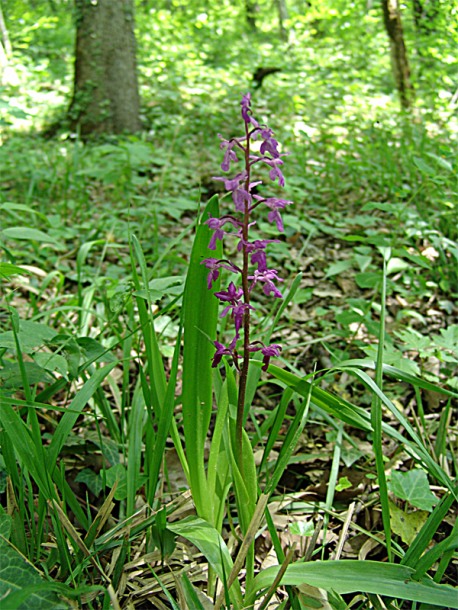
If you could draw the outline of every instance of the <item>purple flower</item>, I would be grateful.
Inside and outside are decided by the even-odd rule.
[[[225,260],[221,260],[214,258],[207,258],[200,263],[203,264],[210,270],[210,272],[207,277],[207,283],[208,289],[211,289],[214,282],[218,279],[220,272],[219,270],[222,268],[235,273],[240,273],[241,271],[238,267],[229,261]]]
[[[221,361],[223,355],[227,355],[235,357],[235,347],[237,338],[235,337],[227,347],[217,341],[212,342],[216,348],[215,354],[214,354],[212,362],[212,367],[214,368],[218,366]]]
[[[262,370],[266,371],[269,365],[271,357],[278,357],[281,351],[282,351],[282,347],[278,344],[272,344],[266,347],[262,342],[258,341],[257,342],[251,343],[248,348],[250,353],[261,351],[264,357]]]
[[[266,253],[262,250],[256,250],[251,257],[251,260],[252,264],[257,264],[257,271],[259,272],[263,272],[267,271],[267,264]]]
[[[227,291],[222,291],[214,293],[219,300],[223,302],[228,302],[235,306],[238,302],[243,296],[243,290],[240,288],[237,289],[234,283],[230,281]]]
[[[241,173],[237,174],[234,178],[230,179],[225,177],[213,177],[213,180],[221,181],[224,182],[225,188],[228,191],[233,191],[239,187],[241,182],[245,181],[247,177],[247,173],[245,169]]]
[[[216,240],[223,240],[224,235],[228,233],[221,228],[227,223],[231,223],[235,227],[240,227],[242,223],[233,217],[229,215],[225,215],[220,218],[214,218],[212,217],[207,220],[206,223],[214,232],[208,247],[211,251],[216,249]]]
[[[224,171],[229,171],[231,162],[237,162],[238,158],[236,154],[233,149],[237,142],[235,139],[230,141],[225,140],[219,133],[218,135],[222,141],[220,145],[220,149],[225,149],[224,158],[220,168]]]
[[[244,187],[240,187],[232,191],[232,197],[235,205],[235,209],[240,212],[245,212],[245,205],[251,206],[250,205],[252,201],[252,196]]]
[[[283,298],[282,293],[278,290],[272,280],[283,281],[281,278],[278,278],[278,272],[275,270],[268,270],[261,271],[255,270],[253,275],[249,276],[249,279],[253,281],[250,291],[259,282],[264,283],[263,290],[264,294],[269,297],[272,292],[274,297],[279,298]]]
[[[285,183],[284,177],[281,171],[278,166],[283,165],[283,161],[279,158],[274,159],[270,159],[264,158],[265,163],[271,167],[269,174],[270,179],[275,182],[278,179],[279,186],[284,187]]]
[[[261,130],[261,136],[264,140],[260,147],[260,151],[262,155],[269,153],[274,158],[279,158],[280,154],[278,150],[278,141],[273,138],[273,134],[272,130],[268,129]]]
[[[254,310],[254,307],[245,303],[240,303],[236,305],[230,305],[225,308],[220,317],[227,315],[228,311],[232,309],[231,316],[234,321],[234,324],[236,332],[236,338],[238,339],[240,335],[240,330],[242,327],[245,314],[246,310]]]
[[[261,352],[264,356],[263,361],[263,366],[261,370],[266,371],[269,365],[271,357],[278,357],[282,349],[281,345],[275,344],[271,344],[270,346],[266,346],[261,349]]]
[[[241,112],[243,120],[248,124],[250,123],[256,128],[260,125],[252,116],[251,107],[250,109],[251,103],[251,95],[252,94],[248,93],[243,96],[241,103],[241,108],[242,108]]]

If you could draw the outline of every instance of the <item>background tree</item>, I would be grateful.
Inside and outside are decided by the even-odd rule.
[[[81,134],[133,132],[140,130],[139,105],[139,97],[136,64],[136,44],[134,30],[134,9],[132,0],[100,0],[94,3],[89,0],[75,0],[76,18],[76,36],[74,90],[69,112],[72,128],[78,127]]]
[[[400,10],[398,0],[382,0],[382,4],[385,28],[389,38],[390,43],[391,59],[394,77],[400,98],[401,106],[405,109],[409,109],[412,104],[414,96],[414,90],[410,76],[410,69],[404,37]]]
[[[7,28],[5,22],[2,9],[1,2],[0,3],[0,85],[2,85],[4,80],[4,76],[8,63],[8,57],[11,55],[12,51],[11,45]]]

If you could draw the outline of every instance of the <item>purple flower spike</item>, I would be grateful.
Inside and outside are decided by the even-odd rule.
[[[280,355],[281,346],[277,344],[266,345],[260,341],[250,342],[251,313],[255,308],[250,302],[256,286],[260,284],[263,292],[267,297],[282,298],[282,294],[276,284],[282,281],[276,270],[268,268],[267,249],[269,244],[278,241],[274,239],[250,239],[250,229],[257,223],[253,213],[264,213],[268,221],[276,226],[281,233],[284,229],[281,211],[293,202],[276,197],[263,197],[254,191],[263,182],[253,175],[267,166],[270,180],[284,187],[285,181],[281,169],[286,153],[282,153],[272,130],[266,125],[262,125],[253,117],[250,92],[241,99],[241,113],[244,124],[244,135],[226,140],[219,134],[224,155],[221,167],[224,172],[228,172],[232,164],[240,161],[243,169],[232,176],[214,177],[223,183],[226,191],[232,194],[233,211],[218,218],[210,218],[205,222],[213,233],[208,248],[214,250],[218,241],[227,241],[227,235],[231,243],[236,242],[234,250],[242,259],[240,265],[226,259],[208,258],[201,262],[208,268],[207,286],[211,289],[215,281],[219,279],[222,269],[239,275],[239,282],[230,282],[226,289],[214,293],[222,305],[221,317],[231,316],[235,329],[235,336],[228,346],[215,340],[215,352],[212,363],[213,368],[218,366],[224,356],[232,357],[234,365],[240,374],[240,390],[237,407],[237,435],[239,446],[242,441],[245,384],[241,381],[247,375],[250,353],[261,351],[263,358],[263,371],[267,370],[271,358]],[[259,152],[252,152],[252,144],[260,140]],[[243,342],[243,349],[237,350],[238,342]],[[243,359],[243,365],[239,366],[239,359]]]

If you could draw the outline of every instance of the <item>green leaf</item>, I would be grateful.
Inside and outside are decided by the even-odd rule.
[[[213,293],[217,287],[210,291],[207,285],[208,268],[201,264],[204,259],[212,257],[222,258],[220,244],[214,252],[208,248],[211,237],[211,231],[205,223],[208,217],[218,217],[218,199],[215,195],[207,204],[196,233],[190,260],[183,300],[183,333],[182,398],[183,422],[190,479],[190,485],[198,514],[213,522],[213,498],[209,496],[204,463],[204,449],[212,411],[212,372],[211,363],[214,352],[213,342],[216,338],[216,330],[218,319],[218,301]]]
[[[341,477],[335,487],[336,491],[340,491],[339,492],[352,487],[352,484],[347,477]]]
[[[381,279],[379,272],[362,272],[364,273],[359,273],[355,275],[355,280],[358,287],[368,289],[372,289],[376,287],[380,283]]]
[[[94,339],[89,337],[81,337],[76,340],[78,345],[81,347],[87,360],[91,362],[101,362],[110,363],[118,361],[110,352],[107,348],[102,345],[101,343]]]
[[[63,245],[58,243],[55,238],[40,230],[28,227],[10,227],[2,231],[1,234],[3,238],[19,240],[34,241],[46,243],[51,243],[61,249],[64,249]]]
[[[157,512],[155,524],[151,528],[151,538],[154,546],[160,550],[162,562],[167,557],[171,556],[176,547],[175,534],[167,528],[166,511],[165,506],[159,511]]]
[[[309,392],[311,395],[311,403],[319,407],[348,424],[367,431],[371,430],[371,426],[368,414],[361,408],[351,404],[347,401],[313,385],[312,383],[274,365],[270,365],[268,371],[280,381],[284,383],[289,387],[302,396],[308,398]]]
[[[315,527],[312,521],[298,521],[291,524],[288,529],[291,534],[296,535],[308,537],[313,535]]]
[[[76,475],[75,480],[76,482],[80,482],[86,485],[91,492],[96,496],[98,496],[103,488],[103,484],[102,477],[96,473],[92,470],[85,468]]]
[[[433,176],[434,175],[436,174],[436,171],[421,158],[417,157],[413,157],[413,161],[415,165],[420,171],[421,173]]]
[[[22,352],[29,353],[36,347],[44,345],[47,341],[51,341],[56,335],[56,331],[43,324],[27,320],[20,320],[18,336]],[[16,347],[13,331],[7,331],[0,334],[0,346],[15,351]]]
[[[23,388],[24,386],[21,370],[21,368],[18,362],[6,362],[2,369],[0,369],[0,380],[5,388],[10,389],[16,389]],[[44,383],[49,382],[51,378],[45,369],[44,369],[33,362],[24,362],[23,365],[29,387],[38,383]]]
[[[125,466],[121,464],[117,464],[105,471],[107,484],[111,488],[117,483],[116,491],[114,497],[118,500],[125,500],[127,496],[127,472]]]
[[[403,510],[391,502],[389,502],[390,512],[390,520],[392,531],[399,536],[409,547],[415,539],[428,518],[428,511],[420,511],[408,512]]]
[[[170,524],[167,527],[176,534],[184,537],[197,547],[204,555],[216,573],[223,582],[228,578],[233,566],[233,562],[228,549],[224,541],[216,529],[204,520],[198,517],[191,516],[179,522]],[[237,597],[241,601],[239,585],[237,579],[231,589],[235,589]]]
[[[414,506],[423,510],[431,511],[434,505],[438,503],[438,498],[431,492],[426,473],[422,470],[417,468],[413,470],[405,472],[393,471],[391,475],[390,490],[399,498],[407,501]]]
[[[348,259],[343,259],[345,260],[338,261],[329,265],[328,269],[327,269],[325,277],[327,278],[332,276],[337,275],[351,268],[352,266],[352,260]]]
[[[57,458],[65,442],[82,410],[110,372],[116,365],[112,363],[96,370],[92,376],[86,382],[73,399],[64,415],[59,422],[55,430],[50,444],[47,450],[48,469],[53,470],[57,462]]]
[[[4,511],[3,507],[1,507],[0,522],[0,534],[4,539],[9,540],[11,532],[13,521],[12,517]]]
[[[186,605],[187,608],[191,608],[194,610],[209,610],[213,608],[213,606],[209,600],[205,600],[202,604],[202,601],[198,598],[204,594],[202,592],[194,588],[187,575],[185,571],[181,578],[183,594],[185,599]]]
[[[397,257],[392,257],[387,264],[387,273],[388,275],[400,272],[412,266],[402,259]]]
[[[70,607],[61,601],[52,589],[68,589],[57,583],[48,583],[42,579],[39,573],[14,547],[10,545],[6,539],[0,536],[0,555],[1,559],[0,568],[0,607],[6,610],[64,610]]]
[[[55,354],[47,352],[38,352],[33,355],[34,360],[39,366],[48,371],[53,372],[55,371],[61,375],[65,378],[67,378],[68,370],[68,365],[67,361],[63,356],[59,354]]]
[[[298,586],[305,583],[309,585],[342,594],[362,592],[436,605],[442,608],[458,608],[458,602],[455,588],[445,585],[440,585],[428,579],[424,579],[419,582],[412,580],[415,570],[406,566],[367,560],[340,560],[338,561],[318,561],[302,563],[296,563],[287,567],[286,571],[281,581],[282,585]],[[270,587],[276,578],[280,567],[276,566],[261,571],[256,577],[253,584],[253,589],[257,591]]]
[[[8,278],[13,275],[23,275],[30,274],[31,272],[23,268],[13,264],[4,262],[0,262],[0,277]]]

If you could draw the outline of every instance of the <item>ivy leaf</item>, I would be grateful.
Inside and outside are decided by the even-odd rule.
[[[315,527],[312,521],[298,521],[291,523],[288,529],[290,533],[294,535],[305,536],[312,536],[314,532]]]
[[[65,610],[70,607],[58,598],[51,589],[59,587],[58,583],[50,583],[45,581],[40,574],[4,537],[0,535],[0,557],[2,558],[0,568],[0,591],[1,607],[10,610],[18,608],[22,610]]]
[[[403,472],[393,471],[391,475],[391,481],[389,486],[394,495],[401,499],[408,501],[411,505],[424,510],[431,511],[434,505],[438,503],[438,498],[431,492],[428,480],[425,472],[419,469],[415,469],[407,472]]]
[[[426,521],[428,517],[428,511],[418,511],[408,512],[403,510],[390,501],[390,517],[391,527],[394,533],[400,536],[404,543],[411,545]]]
[[[85,468],[76,475],[75,480],[76,482],[80,482],[86,485],[91,492],[97,497],[98,497],[103,487],[102,477],[98,474],[91,470],[87,468]]]

